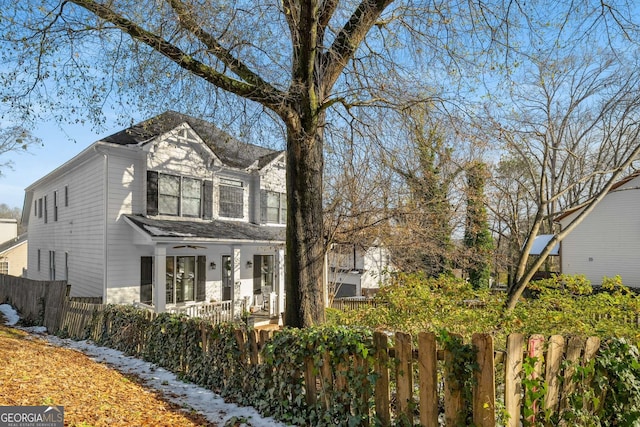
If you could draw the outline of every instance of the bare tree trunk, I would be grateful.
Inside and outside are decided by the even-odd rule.
[[[324,309],[323,262],[325,251],[322,216],[323,146],[321,127],[315,127],[313,134],[304,131],[288,130],[287,185],[287,238],[286,261],[286,300],[285,325],[293,327],[307,327],[324,322],[325,316]]]

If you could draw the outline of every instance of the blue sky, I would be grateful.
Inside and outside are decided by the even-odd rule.
[[[17,207],[22,209],[24,200],[24,189],[31,184],[70,159],[97,140],[121,130],[122,126],[106,124],[108,130],[100,133],[93,131],[90,124],[62,125],[55,123],[48,123],[40,126],[31,132],[41,139],[42,145],[33,147],[27,152],[13,153],[0,156],[0,164],[10,159],[13,163],[13,169],[3,168],[0,178],[0,204],[6,204],[11,208]]]

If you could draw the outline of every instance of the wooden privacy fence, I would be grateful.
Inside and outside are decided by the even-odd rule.
[[[57,331],[63,314],[64,304],[68,294],[68,286],[66,281],[39,281],[6,275],[0,275],[0,303],[9,303],[18,311],[22,319],[28,323],[42,325],[50,331]]]
[[[99,339],[96,335],[96,328],[92,326],[99,320],[95,318],[104,312],[106,305],[102,304],[95,304],[75,301],[67,299],[64,305],[64,309],[58,333],[71,338],[80,340],[90,338],[94,340]]]

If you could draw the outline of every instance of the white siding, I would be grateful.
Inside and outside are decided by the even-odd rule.
[[[640,177],[622,187],[608,194],[602,202],[584,220],[574,231],[561,242],[561,255],[562,273],[567,274],[584,274],[595,285],[600,285],[603,277],[621,276],[624,284],[629,286],[640,287],[640,231],[640,187]],[[575,215],[562,220],[562,225],[566,226]]]
[[[148,169],[164,173],[177,175],[194,178],[211,180],[212,172],[210,171],[209,164],[213,156],[205,145],[191,132],[183,129],[183,130],[172,132],[165,138],[153,143],[148,159],[147,165]]]
[[[284,162],[278,161],[265,167],[260,173],[261,179],[260,188],[269,191],[282,192],[286,192],[286,168]]]
[[[104,161],[102,156],[95,155],[66,174],[54,176],[33,189],[33,200],[38,201],[47,197],[47,224],[43,217],[35,216],[34,208],[30,206],[28,278],[39,280],[49,280],[49,251],[56,251],[56,279],[65,279],[65,252],[69,253],[69,275],[67,279],[71,287],[71,296],[103,296],[103,236],[104,216],[103,169]],[[54,221],[54,191],[58,191],[58,220]],[[37,265],[37,250],[41,253],[40,270]],[[68,206],[65,206],[65,187],[68,188]]]
[[[371,289],[379,288],[381,284],[386,284],[389,279],[389,272],[393,268],[390,264],[390,253],[385,247],[377,246],[369,247],[364,255],[364,268],[366,272],[363,276],[362,281],[362,288]]]
[[[260,171],[259,182],[259,188],[256,188],[254,195],[253,193],[254,202],[254,217],[253,221],[256,223],[261,223],[262,219],[261,214],[261,191],[271,191],[286,194],[286,166],[284,161],[277,161],[268,165],[262,170]]]
[[[130,225],[125,222],[123,215],[143,212],[144,188],[144,182],[146,178],[145,167],[146,156],[138,155],[131,152],[122,152],[126,156],[116,155],[109,155],[108,194],[108,220],[106,231],[108,236],[107,261],[107,295],[106,302],[111,303],[131,303],[139,300],[140,270],[140,256],[153,256],[152,248],[133,245],[133,231]]]

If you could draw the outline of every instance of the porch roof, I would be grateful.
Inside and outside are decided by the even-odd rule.
[[[242,222],[217,220],[203,221],[193,220],[193,221],[147,218],[142,216],[125,215],[131,224],[146,234],[153,240],[163,240],[167,239],[183,241],[188,240],[206,241],[208,240],[217,242],[222,241],[251,242],[285,243],[285,227],[265,226]]]

